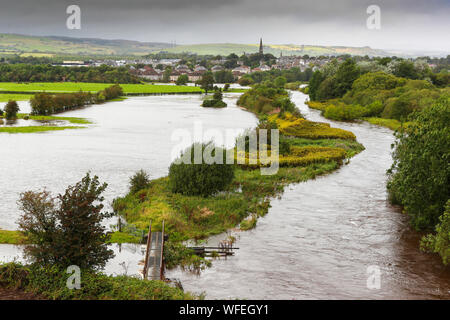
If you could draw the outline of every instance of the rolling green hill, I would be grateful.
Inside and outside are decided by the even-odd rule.
[[[163,50],[169,47],[171,44],[163,43],[148,43],[135,41],[121,40],[110,40],[87,38],[79,38],[59,37],[53,36],[43,37],[9,34],[0,34],[0,54],[15,54],[39,56],[54,55],[99,55],[118,56],[145,55],[150,52]]]
[[[332,46],[324,46],[302,45],[287,44],[285,45],[264,45],[264,52],[278,56],[282,53],[284,55],[303,55],[307,54],[311,56],[326,55],[335,55],[348,54],[353,55],[386,56],[390,54],[382,50],[374,49],[367,47],[354,47]],[[235,53],[239,55],[245,53],[256,53],[259,49],[259,44],[241,44],[224,43],[220,44],[204,44],[182,45],[166,49],[164,51],[175,53],[179,53],[188,52],[203,55],[227,55],[231,53]]]
[[[37,56],[37,57],[58,55],[59,56],[141,56],[162,51],[173,53],[193,53],[201,55],[226,55],[233,53],[240,55],[244,53],[252,53],[257,52],[260,44],[236,44],[230,43],[179,45],[174,47],[170,43],[147,42],[143,42],[124,40],[111,40],[88,38],[76,38],[49,36],[43,37],[0,33],[0,55],[17,54],[24,56]],[[264,52],[279,56],[281,52],[285,55],[302,55],[307,54],[311,56],[348,54],[355,55],[385,56],[390,54],[381,50],[373,49],[369,47],[350,47],[301,45],[287,44],[285,45],[264,45]]]

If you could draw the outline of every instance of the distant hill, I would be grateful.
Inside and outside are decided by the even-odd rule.
[[[182,45],[174,46],[168,43],[152,42],[143,42],[124,40],[110,40],[90,38],[77,38],[53,36],[49,36],[43,37],[12,34],[0,34],[0,54],[15,54],[39,56],[54,55],[79,56],[141,56],[162,51],[173,53],[195,53],[201,55],[226,55],[233,53],[240,55],[244,53],[252,53],[257,52],[259,48],[259,44],[235,44],[231,43],[215,44],[204,44]],[[278,56],[282,53],[284,55],[302,55],[307,54],[311,56],[348,54],[353,55],[385,56],[390,54],[382,50],[374,49],[367,47],[352,47],[300,45],[287,44],[285,45],[264,45],[264,52]]]
[[[89,38],[78,38],[51,36],[44,37],[9,34],[0,34],[0,54],[18,54],[40,56],[44,56],[49,54],[66,55],[101,55],[120,56],[145,55],[151,52],[164,50],[172,46],[167,43],[151,43],[123,40],[109,40]]]
[[[390,54],[385,51],[368,47],[355,47],[333,46],[296,45],[292,44],[288,44],[284,45],[264,45],[264,52],[278,56],[282,53],[284,55],[303,55],[307,54],[311,56],[326,55],[340,55],[345,54],[356,55],[383,56],[387,56]],[[178,53],[187,52],[205,55],[207,54],[214,55],[227,55],[231,53],[235,53],[239,55],[245,53],[256,53],[259,49],[259,44],[240,44],[224,43],[222,44],[204,44],[182,45],[166,49],[165,51],[173,53]]]

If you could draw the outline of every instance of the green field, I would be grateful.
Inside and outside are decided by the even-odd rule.
[[[7,93],[16,92],[21,93],[28,92],[31,94],[37,92],[47,92],[58,93],[83,91],[98,92],[114,84],[98,83],[75,83],[71,82],[55,83],[22,83],[2,82],[0,85],[0,92],[9,92]],[[187,86],[162,85],[140,84],[120,84],[126,94],[142,94],[187,93],[199,93],[203,91],[199,87]],[[12,98],[2,98],[0,95],[0,101],[6,101]],[[20,95],[21,100],[28,100],[24,96]]]
[[[4,102],[8,102],[9,100],[22,101],[26,101],[30,99],[30,95],[28,94],[0,94],[0,103]]]

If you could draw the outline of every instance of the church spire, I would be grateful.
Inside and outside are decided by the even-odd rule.
[[[259,51],[260,54],[263,54],[263,45],[262,38],[260,38],[260,42]]]

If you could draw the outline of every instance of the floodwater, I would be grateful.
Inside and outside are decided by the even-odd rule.
[[[230,146],[238,133],[256,125],[256,118],[250,113],[243,111],[236,106],[237,93],[229,93],[224,96],[229,107],[221,109],[201,108],[201,95],[177,95],[133,97],[121,102],[111,102],[64,113],[60,116],[88,118],[95,123],[87,129],[82,129],[26,134],[14,134],[0,133],[0,228],[8,230],[17,229],[18,210],[17,202],[20,193],[29,190],[39,190],[45,187],[52,192],[63,192],[66,187],[79,181],[87,171],[99,176],[100,180],[109,184],[105,194],[106,202],[110,203],[114,198],[127,192],[129,177],[142,168],[146,170],[152,179],[167,175],[173,152],[176,155],[194,141],[209,140],[208,136],[214,135],[213,128],[225,137],[220,144]],[[21,112],[29,112],[30,108],[28,102],[21,102],[20,106]],[[194,135],[195,130],[200,133]]]
[[[337,171],[310,181],[289,186],[281,197],[272,201],[272,207],[267,215],[259,220],[256,228],[246,232],[231,231],[237,238],[237,254],[225,260],[215,260],[212,267],[199,276],[176,270],[166,272],[167,277],[180,279],[186,291],[207,292],[207,298],[286,299],[450,299],[450,271],[443,267],[438,257],[421,253],[418,249],[419,235],[408,227],[408,218],[386,201],[386,171],[391,165],[390,145],[394,142],[391,130],[364,123],[340,123],[327,120],[316,111],[308,109],[304,102],[306,95],[293,91],[293,100],[309,120],[329,122],[334,126],[353,131],[366,149]],[[165,96],[132,98],[126,101],[91,107],[63,114],[93,119],[96,124],[89,129],[25,135],[0,135],[0,181],[2,205],[0,209],[0,228],[14,229],[18,213],[15,202],[20,191],[48,186],[50,190],[61,192],[68,183],[76,182],[88,169],[110,183],[107,200],[125,193],[128,177],[140,168],[147,169],[153,178],[167,174],[171,151],[177,143],[170,140],[171,132],[179,127],[193,131],[193,122],[201,120],[204,128],[246,128],[254,126],[256,120],[252,115],[237,108],[232,101],[239,95],[227,94],[230,108],[215,110],[199,108],[200,96]],[[108,263],[105,272],[113,274],[138,274],[138,261],[144,256],[140,245],[115,245],[116,258]],[[20,255],[20,247],[0,245],[0,260],[10,260]],[[210,244],[215,244],[227,235],[220,235],[210,239]]]

